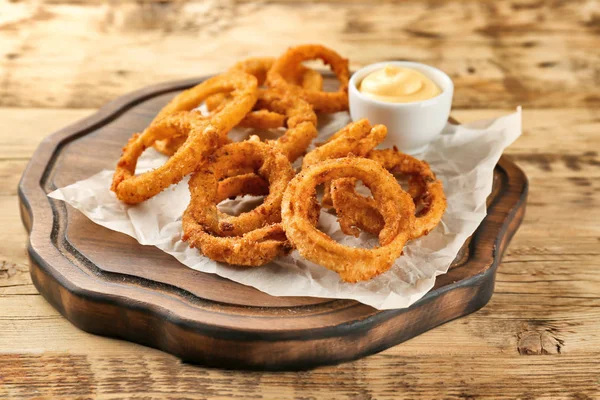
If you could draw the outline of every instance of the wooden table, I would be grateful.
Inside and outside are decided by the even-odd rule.
[[[600,397],[600,56],[600,7],[598,1],[405,1],[396,3],[287,1],[263,3],[227,1],[164,1],[155,3],[82,1],[0,1],[0,274],[0,398],[224,398],[239,397],[292,399],[471,398],[550,398],[591,399]],[[217,72],[248,55],[277,54],[293,43],[323,42],[351,59],[353,67],[386,59],[410,59],[436,65],[451,74],[456,85],[453,116],[464,122],[503,114],[524,106],[524,134],[507,152],[530,176],[530,193],[526,218],[499,267],[496,289],[490,304],[476,314],[447,324],[410,341],[360,361],[298,373],[230,372],[181,364],[175,357],[137,345],[90,335],[76,329],[47,304],[32,286],[28,271],[25,231],[20,221],[16,189],[21,174],[36,146],[46,135],[89,114],[114,97],[152,83]]]

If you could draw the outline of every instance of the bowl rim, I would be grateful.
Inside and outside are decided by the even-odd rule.
[[[359,69],[352,74],[349,83],[349,96],[355,95],[362,100],[371,102],[383,106],[397,108],[421,107],[436,104],[444,97],[448,96],[452,97],[454,89],[454,84],[450,76],[443,71],[437,68],[427,64],[411,61],[392,60],[388,61],[383,61],[367,65]],[[441,89],[441,93],[429,99],[401,103],[389,102],[375,99],[365,95],[358,90],[357,84],[357,80],[362,79],[368,73],[386,66],[387,65],[394,65],[406,67],[420,67],[419,72],[423,73],[429,78],[435,81],[439,85],[436,78],[441,79],[445,85]],[[430,75],[435,73],[436,77]]]

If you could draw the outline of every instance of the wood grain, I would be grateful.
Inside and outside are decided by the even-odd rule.
[[[597,51],[600,14],[598,1],[580,0],[564,2],[540,1],[451,0],[383,2],[375,6],[366,1],[339,2],[240,2],[231,0],[138,2],[131,1],[93,2],[66,1],[19,2],[1,1],[4,16],[0,21],[0,40],[4,43],[0,49],[0,106],[97,108],[114,97],[154,83],[213,73],[224,69],[244,56],[278,54],[293,43],[321,42],[336,49],[349,58],[356,67],[384,59],[408,59],[430,63],[449,73],[456,84],[455,108],[502,108],[521,104],[527,107],[597,107],[600,103],[598,92],[600,55]]]
[[[160,18],[123,18],[127,10],[171,10],[174,4],[150,5],[146,2],[59,1],[13,2],[2,0],[0,6],[0,100],[6,108],[0,109],[0,170],[7,179],[0,182],[0,398],[181,398],[382,399],[386,398],[511,399],[599,399],[600,319],[600,241],[599,210],[577,203],[578,193],[594,188],[588,198],[599,198],[600,167],[600,139],[598,60],[599,6],[596,0],[563,2],[534,0],[494,1],[388,1],[383,6],[364,1],[283,1],[248,4],[224,33],[202,33],[217,29],[195,16],[169,19],[171,28]],[[30,282],[25,244],[27,236],[19,218],[15,186],[22,172],[13,160],[20,159],[22,168],[44,136],[86,115],[105,102],[128,91],[156,82],[218,71],[246,54],[271,54],[293,43],[316,40],[351,52],[354,66],[390,57],[426,60],[450,72],[458,84],[453,115],[463,122],[501,115],[524,103],[524,135],[507,150],[530,177],[530,192],[526,219],[504,257],[492,301],[478,313],[440,327],[407,342],[361,361],[299,373],[244,373],[204,369],[182,364],[174,357],[130,343],[89,335],[72,326],[38,295]],[[225,20],[215,2],[181,4],[186,10],[203,8]],[[560,354],[552,352],[548,334],[561,341]],[[39,9],[52,11],[52,19],[30,18]],[[95,17],[115,8],[116,19]],[[334,9],[335,18],[323,18],[322,11]],[[232,9],[236,3],[222,0],[223,8]],[[248,14],[248,8],[260,7],[260,13]],[[144,23],[147,29],[127,28]],[[206,47],[201,41],[206,38],[213,42]],[[516,82],[525,89],[513,91]],[[159,69],[155,54],[162,55]]]

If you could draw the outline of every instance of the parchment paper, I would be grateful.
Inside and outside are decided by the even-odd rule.
[[[182,232],[180,218],[189,201],[187,179],[142,204],[131,206],[123,205],[109,189],[113,171],[101,171],[85,180],[79,181],[50,193],[49,197],[65,201],[99,225],[129,235],[145,245],[153,245],[173,256],[185,266],[204,272],[216,274],[275,296],[308,296],[356,300],[379,309],[407,308],[434,287],[435,277],[446,272],[466,239],[472,234],[486,215],[486,199],[491,191],[494,168],[504,149],[521,135],[521,111],[519,107],[515,113],[493,120],[486,120],[458,126],[448,124],[443,133],[419,158],[426,160],[443,183],[448,203],[446,212],[440,224],[428,236],[409,242],[405,248],[405,255],[399,258],[389,271],[367,282],[352,284],[342,282],[336,273],[305,260],[296,251],[263,267],[249,268],[217,263],[205,257],[181,240]],[[372,245],[377,241],[372,235],[364,234],[358,239],[343,235],[334,216],[322,211],[320,223],[329,235],[347,245]],[[320,122],[319,136],[314,142],[321,142],[350,121],[348,113],[337,113]],[[138,165],[137,173],[160,166],[167,158],[151,149],[145,152]],[[233,211],[242,209],[257,199],[247,199],[241,200],[228,200],[220,205],[220,210]],[[247,135],[248,131],[237,131],[229,136],[239,140]]]

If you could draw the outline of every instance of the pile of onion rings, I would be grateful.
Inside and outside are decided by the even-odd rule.
[[[334,51],[321,45],[302,45],[288,49],[280,58],[252,58],[238,62],[226,72],[208,79],[174,97],[141,133],[134,134],[124,148],[114,174],[111,189],[122,202],[133,205],[145,201],[189,175],[190,202],[182,217],[183,239],[207,257],[219,262],[252,267],[265,264],[296,249],[301,256],[338,273],[343,282],[356,282],[369,279],[389,269],[401,254],[407,241],[427,234],[439,224],[447,206],[442,185],[426,163],[393,149],[375,149],[385,138],[388,129],[382,125],[372,125],[365,119],[353,122],[335,133],[324,143],[307,152],[317,135],[318,114],[348,111],[349,61]],[[356,237],[362,230],[377,237],[380,245],[372,249],[347,247],[336,242],[318,229],[321,210],[337,215],[342,232]],[[223,201],[245,195],[263,196],[263,203],[251,210],[237,215],[222,213],[217,206]],[[152,146],[169,157],[163,166],[136,176],[137,160],[146,149]],[[340,84],[336,92],[323,92],[323,75],[301,63],[319,58],[333,70]],[[263,141],[255,135],[241,142],[232,142],[228,135],[235,127],[282,132],[277,139]],[[361,195],[356,187],[360,181],[371,191],[369,196]],[[300,172],[296,173],[291,163],[303,156]],[[397,175],[408,178],[407,192],[398,182]],[[318,195],[322,184],[323,196]]]

